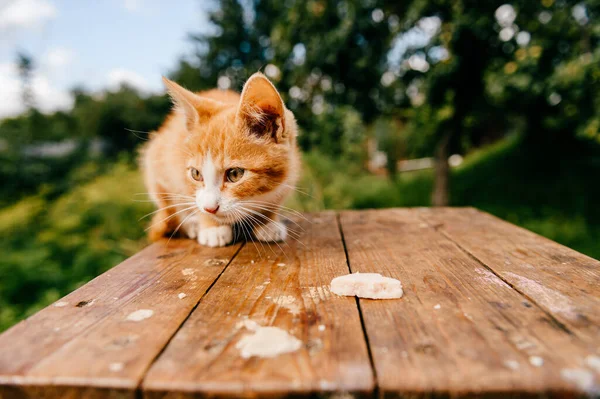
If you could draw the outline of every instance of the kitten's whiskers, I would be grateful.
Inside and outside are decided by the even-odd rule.
[[[157,213],[163,210],[175,207],[184,206],[195,205],[195,202],[186,202],[182,203],[179,203],[163,207],[156,210],[145,215],[138,219],[138,221],[140,221],[145,218],[152,215]]]

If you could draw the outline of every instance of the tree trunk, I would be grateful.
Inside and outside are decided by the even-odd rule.
[[[449,191],[450,169],[448,161],[449,154],[450,134],[446,133],[439,142],[436,148],[434,158],[434,184],[431,201],[432,206],[447,206],[449,203]]]

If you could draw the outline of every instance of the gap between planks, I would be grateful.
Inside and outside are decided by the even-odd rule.
[[[188,314],[178,327],[173,332],[163,347],[148,364],[141,376],[134,393],[136,399],[144,399],[144,392],[142,389],[142,384],[149,370],[158,358],[161,356],[175,336],[184,325],[202,301],[210,291],[237,256],[247,243],[243,241],[238,249],[229,260],[227,264],[221,271],[192,308]]]
[[[289,250],[277,249],[274,260],[264,256],[251,267],[258,254],[249,242],[236,257],[147,374],[141,387],[147,397],[201,397],[207,395],[277,394],[287,392],[292,395],[326,392],[355,392],[361,397],[371,399],[374,389],[373,372],[355,298],[328,300],[329,294],[324,286],[330,284],[332,278],[348,274],[348,266],[335,213],[330,211],[317,215],[305,224],[306,236],[298,245],[292,242]],[[237,320],[240,316],[254,320],[266,326],[276,326],[294,334],[305,342],[298,352],[280,357],[276,360],[241,359],[234,345],[240,333]],[[281,295],[295,298],[299,305],[297,310],[287,308],[271,300]],[[311,288],[319,288],[326,290],[315,298]],[[286,264],[278,264],[279,257],[287,259]],[[232,317],[224,316],[225,310],[231,310]],[[318,324],[328,325],[332,328],[322,329]],[[322,345],[311,349],[311,343]],[[273,284],[265,285],[263,279]]]
[[[435,233],[447,239],[455,245],[459,250],[489,271],[509,286],[522,297],[528,300],[560,326],[568,335],[573,335],[573,332],[537,303],[537,301],[527,295],[520,290],[500,275],[489,266],[461,245],[449,235],[439,229],[439,226],[431,223],[424,219],[417,213],[417,218],[433,229]],[[231,258],[227,264],[207,289],[183,321],[173,333],[159,353],[155,357],[148,365],[135,391],[136,398],[143,399],[145,394],[142,385],[148,371],[169,345],[172,340],[218,281],[242,250],[248,243],[244,241],[239,248]],[[380,397],[379,380],[378,378],[370,340],[367,331],[362,307],[360,298],[355,297],[363,334],[366,344],[370,365],[373,373],[374,385],[372,396],[375,399]],[[345,237],[343,225],[341,222],[341,216],[339,212],[335,212],[335,218],[340,235],[349,274],[353,272]]]
[[[379,385],[377,373],[370,343],[363,314],[363,312],[359,298],[355,297],[356,304],[357,306],[364,338],[366,343],[369,360],[371,367],[374,381],[373,396],[374,399],[379,398]],[[352,273],[352,267],[351,269],[350,259],[341,222],[341,218],[339,212],[336,212],[336,220],[345,254],[347,267],[349,272]]]
[[[237,257],[245,246],[250,244],[243,242],[242,244],[219,274],[207,289],[186,317],[173,333],[162,348],[148,365],[141,378],[135,390],[135,395],[136,399],[144,399],[146,394],[142,386],[148,372],[158,358],[162,355],[173,339],[181,329],[218,281]],[[374,386],[371,397],[375,399],[379,397],[379,390],[377,376],[373,358],[364,320],[359,298],[355,297],[356,304],[359,315],[362,330],[368,354],[369,362],[373,375]],[[339,212],[335,212],[335,218],[340,235],[348,272],[352,273],[348,252],[345,240]]]
[[[529,296],[497,272],[491,267],[457,242],[452,236],[441,230],[440,231],[439,225],[432,224],[425,219],[418,213],[417,214],[418,219],[433,229],[438,234],[444,237],[454,244],[458,249],[492,273],[524,298],[532,303],[545,314],[560,328],[569,335],[575,336],[574,332],[569,329],[565,324],[560,321],[551,313],[539,304],[535,298]]]

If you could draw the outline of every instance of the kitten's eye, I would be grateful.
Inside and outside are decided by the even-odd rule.
[[[242,177],[244,173],[244,169],[240,168],[234,168],[227,170],[226,175],[228,181],[234,183],[240,180]]]
[[[194,168],[190,168],[190,174],[193,179],[197,181],[202,181],[202,177],[199,170],[198,170]]]

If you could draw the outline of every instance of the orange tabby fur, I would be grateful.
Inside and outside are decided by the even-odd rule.
[[[151,222],[149,237],[153,240],[178,232],[190,238],[196,238],[204,245],[221,246],[232,241],[232,224],[241,222],[252,228],[256,237],[264,241],[278,241],[286,238],[285,226],[278,220],[279,207],[293,189],[300,172],[300,158],[296,143],[297,127],[293,114],[286,109],[276,89],[264,75],[256,73],[247,81],[241,95],[232,91],[212,90],[193,94],[170,80],[163,79],[175,104],[174,110],[142,150],[141,162],[146,188],[159,209]],[[230,182],[225,174],[232,168],[243,168],[243,175],[238,182]],[[191,168],[198,170],[204,181],[195,181]]]

